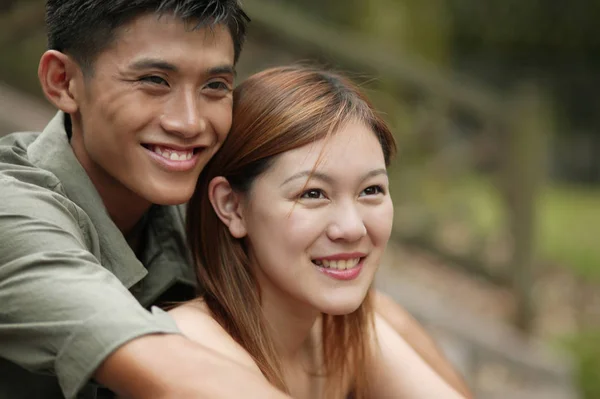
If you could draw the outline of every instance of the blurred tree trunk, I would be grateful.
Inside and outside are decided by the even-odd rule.
[[[507,218],[513,242],[513,252],[511,263],[512,285],[517,301],[515,320],[517,327],[526,332],[530,332],[533,326],[536,311],[534,297],[536,220],[539,195],[544,178],[548,138],[551,134],[552,128],[550,112],[544,102],[544,98],[537,87],[533,85],[523,85],[518,87],[508,108],[509,124],[505,136],[503,190],[508,212]]]

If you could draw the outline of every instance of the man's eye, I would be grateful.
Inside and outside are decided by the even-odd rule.
[[[208,88],[214,90],[229,90],[229,87],[225,82],[221,81],[211,81],[213,82],[209,82],[207,85]]]
[[[168,82],[163,78],[159,76],[151,75],[150,76],[146,76],[139,79],[140,82],[149,83],[159,85],[167,85],[168,87]]]
[[[365,196],[364,195],[368,196],[380,194],[384,193],[384,188],[378,185],[374,185],[374,186],[367,187],[366,189],[362,191],[361,196]]]
[[[306,199],[323,199],[326,197],[325,196],[322,190],[318,189],[310,189],[305,191],[301,194],[301,198]]]

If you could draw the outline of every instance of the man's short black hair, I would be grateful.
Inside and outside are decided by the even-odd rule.
[[[46,0],[46,22],[48,33],[48,47],[70,55],[84,68],[91,68],[96,56],[112,44],[118,29],[135,18],[144,14],[153,13],[158,15],[171,14],[191,24],[196,28],[221,24],[227,26],[233,39],[236,63],[245,38],[247,25],[249,18],[241,8],[238,0]]]

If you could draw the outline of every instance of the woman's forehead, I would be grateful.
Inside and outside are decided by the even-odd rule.
[[[339,170],[349,169],[350,165],[356,166],[371,167],[378,165],[385,167],[385,161],[380,142],[373,131],[361,123],[349,123],[327,137],[301,147],[279,154],[273,163],[270,171],[275,174],[282,174],[297,173],[307,169],[316,171]]]

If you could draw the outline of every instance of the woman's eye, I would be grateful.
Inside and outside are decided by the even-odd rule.
[[[301,198],[306,199],[323,199],[326,197],[325,196],[322,190],[316,189],[309,189],[302,193]]]
[[[146,76],[139,79],[142,82],[154,84],[159,85],[167,85],[168,87],[168,82],[163,78],[159,76],[151,75],[150,76]]]
[[[374,185],[374,186],[367,187],[366,189],[362,191],[361,196],[365,196],[364,195],[368,196],[380,194],[384,193],[384,191],[383,187],[378,185]]]

